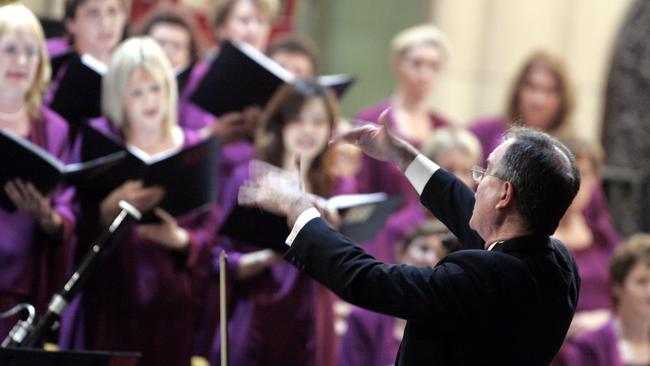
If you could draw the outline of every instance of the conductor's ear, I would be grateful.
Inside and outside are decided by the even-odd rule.
[[[510,181],[504,181],[501,187],[501,191],[499,196],[499,200],[494,208],[501,209],[506,209],[514,204],[515,194],[514,187]]]

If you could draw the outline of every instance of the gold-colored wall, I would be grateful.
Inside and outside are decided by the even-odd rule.
[[[580,136],[596,141],[600,135],[603,104],[602,100],[614,41],[621,22],[630,4],[631,0],[437,0],[433,2],[431,19],[449,36],[453,49],[452,59],[432,103],[457,121],[468,122],[478,117],[501,112],[513,76],[528,55],[538,49],[545,49],[564,58],[576,92],[575,129]]]

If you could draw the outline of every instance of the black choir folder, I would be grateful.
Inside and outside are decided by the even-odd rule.
[[[220,116],[229,112],[240,111],[249,106],[257,106],[264,107],[279,87],[286,83],[293,83],[296,77],[274,61],[247,44],[224,41],[218,54],[211,64],[206,74],[191,97],[192,101],[205,110],[216,116]],[[333,89],[337,97],[341,97],[355,80],[352,76],[342,74],[319,76],[316,80],[322,85]]]
[[[323,200],[319,205],[337,209],[341,215],[343,221],[337,230],[357,243],[366,243],[372,241],[381,230],[389,216],[399,208],[402,200],[399,196],[388,197],[385,193],[373,193],[371,194],[358,194],[334,196],[328,200]],[[272,249],[282,254],[287,248],[285,241],[290,232],[286,217],[273,214],[255,207],[250,207],[237,205],[229,212],[225,221],[219,230],[221,234],[262,247]]]
[[[4,186],[8,181],[18,178],[26,182],[30,182],[44,195],[50,194],[60,183],[69,184],[76,184],[88,178],[108,170],[125,158],[126,152],[116,152],[85,162],[66,165],[40,147],[8,131],[0,131],[0,138],[0,179],[0,206],[10,211],[15,210],[15,206],[6,194]]]
[[[58,86],[52,99],[49,106],[71,123],[79,123],[84,120],[91,118],[97,117],[101,115],[101,99],[102,77],[106,70],[106,65],[100,61],[87,54],[80,57],[75,54],[60,57],[69,57],[69,59],[64,65],[59,65],[59,67],[65,67],[64,74],[58,82]],[[55,59],[55,64],[60,61]]]
[[[128,180],[142,180],[145,186],[161,186],[165,191],[165,195],[158,207],[162,208],[175,217],[210,205],[216,201],[217,195],[217,163],[219,146],[216,138],[210,138],[180,150],[170,152],[151,158],[137,149],[125,147],[122,143],[89,126],[84,126],[82,130],[83,136],[82,155],[89,157],[123,151],[127,154],[124,159],[107,170],[91,177],[84,182],[78,185],[78,191],[86,197],[99,201],[103,199],[115,189]],[[142,222],[153,222],[158,221],[151,213],[144,216]]]
[[[137,366],[140,353],[113,352],[71,351],[47,351],[39,349],[28,349],[0,348],[0,366],[95,366]]]

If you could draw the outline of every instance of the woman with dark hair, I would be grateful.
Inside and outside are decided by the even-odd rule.
[[[609,263],[610,288],[614,305],[613,316],[603,325],[568,342],[558,356],[557,365],[578,366],[617,366],[650,365],[650,234],[636,234],[628,239],[616,249]]]
[[[74,218],[70,205],[73,193],[71,189],[46,195],[29,182],[12,177],[0,187],[8,200],[0,209],[0,313],[24,301],[33,304],[39,313],[43,312],[51,296],[64,284],[68,270],[74,224]],[[20,3],[0,6],[0,130],[11,133],[40,147],[56,158],[64,161],[69,160],[67,149],[67,125],[61,117],[42,104],[42,95],[50,79],[50,68],[42,26],[34,14]],[[0,319],[0,338],[4,339],[18,318]]]
[[[286,262],[278,261],[279,257],[270,250],[262,250],[248,243],[222,237],[218,245],[229,253],[228,269],[232,292],[228,321],[230,331],[229,348],[230,363],[239,365],[332,365],[335,357],[333,321],[332,294]],[[256,157],[287,171],[296,171],[295,157],[300,156],[306,191],[325,198],[335,194],[352,192],[351,182],[336,179],[331,173],[334,149],[328,144],[338,118],[334,96],[316,83],[311,81],[285,86],[278,91],[267,107],[255,141]],[[229,184],[225,189],[225,202],[222,208],[223,217],[227,217],[229,213],[236,204],[239,187],[249,178],[249,163],[237,167]],[[214,343],[213,362],[219,359],[219,336]]]
[[[521,125],[543,131],[556,136],[564,136],[571,135],[570,117],[574,106],[574,100],[573,91],[563,61],[550,54],[542,51],[538,51],[531,55],[526,61],[514,80],[507,103],[505,116],[485,118],[472,123],[469,129],[477,136],[482,145],[484,162],[492,151],[502,142],[502,138],[507,129],[513,125]]]

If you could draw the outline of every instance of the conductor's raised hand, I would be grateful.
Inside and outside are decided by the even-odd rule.
[[[391,109],[387,109],[382,112],[379,118],[376,125],[368,124],[358,127],[352,129],[336,136],[332,139],[331,143],[335,143],[343,141],[357,146],[367,155],[378,160],[397,163],[403,171],[417,155],[418,151],[408,143],[394,134],[388,126],[388,116]]]
[[[278,215],[287,215],[290,227],[303,211],[314,206],[302,187],[304,186],[301,181],[300,174],[293,174],[264,162],[258,161],[252,161],[250,167],[250,179],[243,184],[240,188],[238,196],[238,202],[242,205],[259,207],[265,210]]]

